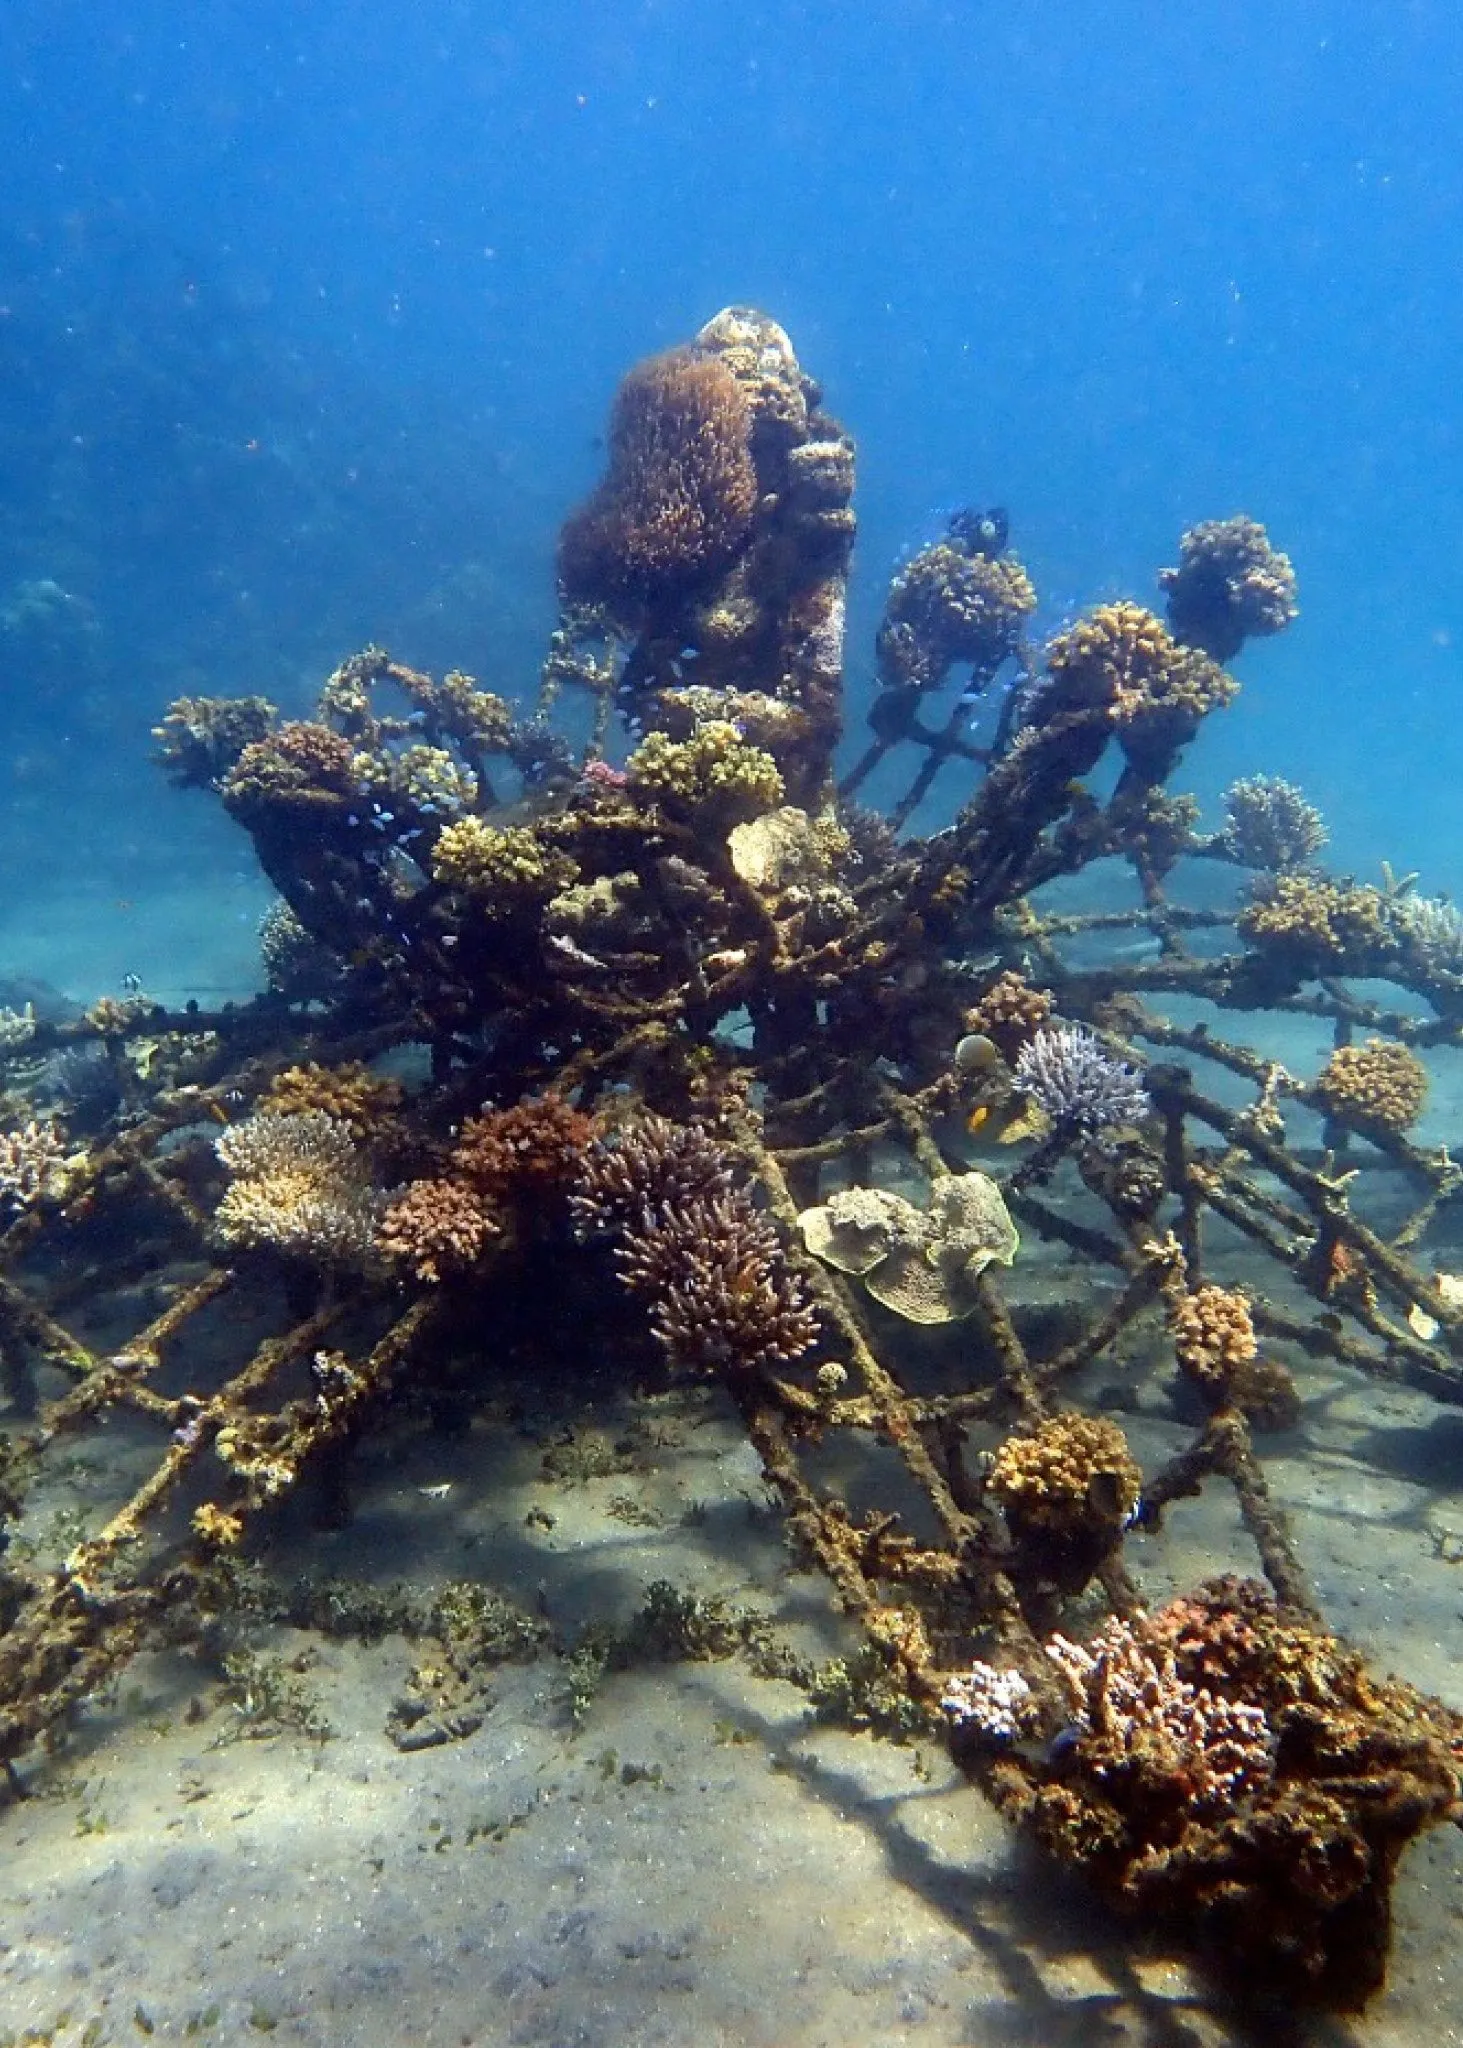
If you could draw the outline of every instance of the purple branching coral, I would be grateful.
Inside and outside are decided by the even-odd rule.
[[[616,1257],[623,1284],[647,1303],[652,1331],[675,1366],[704,1373],[788,1364],[813,1347],[819,1322],[784,1254],[776,1229],[743,1188],[655,1211],[647,1226],[626,1227]]]
[[[1060,1130],[1093,1132],[1122,1125],[1140,1124],[1151,1114],[1152,1104],[1136,1070],[1108,1052],[1089,1030],[1067,1026],[1043,1026],[1020,1052],[1015,1069],[1015,1083]]]
[[[734,1186],[733,1166],[725,1153],[700,1125],[681,1125],[648,1113],[611,1137],[593,1142],[584,1156],[570,1204],[577,1235],[583,1240],[602,1235],[616,1235],[633,1223],[647,1229],[656,1213],[729,1194]]]
[[[675,1367],[696,1372],[746,1371],[793,1362],[816,1343],[820,1324],[801,1281],[789,1264],[776,1229],[746,1188],[736,1184],[733,1162],[704,1129],[651,1116],[589,1149],[571,1205],[580,1236],[609,1235],[616,1240],[615,1260],[623,1286],[647,1306],[651,1330]]]

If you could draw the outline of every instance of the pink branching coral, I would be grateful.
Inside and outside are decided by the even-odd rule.
[[[1226,1698],[1181,1676],[1174,1647],[1162,1630],[1149,1630],[1141,1614],[1132,1620],[1110,1620],[1086,1646],[1055,1634],[1045,1647],[1068,1696],[1083,1758],[1093,1778],[1116,1797],[1126,1788],[1147,1801],[1174,1802],[1199,1814],[1223,1812],[1272,1776],[1274,1739],[1264,1708]]]
[[[743,1188],[727,1194],[666,1207],[622,1231],[617,1263],[624,1285],[647,1303],[652,1331],[676,1367],[706,1373],[790,1363],[814,1346],[819,1321],[784,1253],[776,1229]]]
[[[562,1199],[580,1172],[586,1150],[595,1135],[593,1119],[551,1093],[502,1109],[485,1110],[465,1124],[451,1158],[451,1172],[491,1199],[537,1202]]]
[[[387,1207],[376,1234],[376,1247],[389,1258],[409,1265],[419,1279],[438,1284],[448,1275],[464,1273],[476,1264],[489,1240],[498,1234],[498,1226],[473,1190],[450,1178],[428,1178],[414,1181]]]
[[[730,1160],[700,1124],[678,1124],[648,1113],[612,1136],[590,1145],[583,1158],[571,1207],[580,1237],[616,1233],[632,1223],[645,1224],[658,1212],[729,1194],[735,1182]]]

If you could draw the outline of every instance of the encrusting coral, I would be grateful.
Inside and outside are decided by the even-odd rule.
[[[1371,1037],[1362,1044],[1337,1047],[1331,1054],[1316,1081],[1316,1090],[1332,1115],[1391,1133],[1402,1133],[1418,1121],[1426,1105],[1429,1083],[1426,1067],[1411,1049],[1397,1041]]]

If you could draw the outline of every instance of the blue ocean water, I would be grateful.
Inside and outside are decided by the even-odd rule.
[[[1256,767],[1300,781],[1330,818],[1335,859],[1371,875],[1383,856],[1440,890],[1463,887],[1454,834],[1459,686],[1459,170],[1453,145],[1463,54],[1444,0],[1377,8],[1356,0],[1251,1],[1197,13],[1126,0],[1087,4],[726,4],[436,0],[399,12],[355,4],[134,4],[102,14],[64,0],[13,0],[0,16],[0,94],[8,156],[0,228],[0,609],[9,894],[94,889],[127,904],[186,856],[226,881],[239,847],[203,804],[166,806],[146,764],[151,719],[180,690],[260,689],[301,704],[340,652],[373,637],[421,664],[464,663],[508,691],[528,691],[552,608],[553,532],[596,471],[606,402],[623,367],[738,299],[782,319],[860,444],[859,521],[850,674],[865,672],[888,569],[961,502],[1002,502],[1053,616],[1118,591],[1146,598],[1187,522],[1247,509],[1296,559],[1304,616],[1286,640],[1250,647],[1241,704],[1206,731],[1189,776],[1204,794]]]

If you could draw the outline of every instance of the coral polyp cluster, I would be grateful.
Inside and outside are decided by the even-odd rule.
[[[877,639],[877,656],[882,679],[891,687],[928,691],[938,689],[955,665],[969,665],[977,688],[983,687],[1007,659],[1019,653],[1024,625],[1037,603],[1035,590],[1022,564],[1012,555],[964,546],[954,535],[918,552],[893,580]]]
[[[1296,576],[1289,557],[1272,546],[1262,524],[1239,516],[1223,520],[1202,522],[1181,535],[1179,566],[1160,571],[1159,582],[1167,594],[1170,624],[1177,638],[1202,648],[1221,662],[1234,658],[1248,638],[1279,633],[1292,623],[1298,614]]]
[[[627,788],[689,820],[705,820],[710,827],[726,830],[782,803],[784,782],[772,754],[743,740],[734,724],[724,720],[712,720],[697,727],[688,739],[675,740],[662,733],[651,733],[631,754],[626,771]]]
[[[1189,1291],[1173,1291],[1169,1303],[1169,1318],[1180,1374],[1210,1408],[1242,1413],[1255,1428],[1291,1428],[1300,1417],[1300,1397],[1289,1369],[1278,1360],[1261,1357],[1250,1300],[1239,1290],[1208,1283]]]
[[[261,1112],[280,1117],[321,1111],[348,1127],[358,1140],[368,1137],[403,1106],[404,1091],[400,1083],[376,1073],[359,1060],[330,1067],[314,1062],[288,1067],[275,1076],[258,1102]]]
[[[1172,1306],[1170,1318],[1174,1336],[1176,1356],[1182,1370],[1204,1390],[1224,1396],[1232,1387],[1237,1375],[1257,1357],[1258,1348],[1249,1302],[1242,1293],[1210,1283],[1181,1296]]]
[[[1281,874],[1270,886],[1260,889],[1236,921],[1239,934],[1254,943],[1259,954],[1298,977],[1343,969],[1364,974],[1372,964],[1382,964],[1393,945],[1384,895],[1373,887],[1297,874]]]
[[[174,1012],[134,992],[60,1020],[13,1008],[1,1022],[0,1350],[40,1418],[6,1465],[0,1512],[51,1471],[52,1448],[119,1415],[158,1442],[155,1468],[59,1561],[8,1551],[0,1626],[0,1762],[14,1764],[149,1645],[214,1629],[221,1573],[271,1558],[281,1497],[306,1497],[338,1523],[374,1472],[358,1446],[438,1426],[479,1440],[610,1386],[624,1402],[681,1400],[747,1437],[805,1563],[823,1573],[862,1656],[887,1727],[949,1727],[955,1759],[1008,1817],[1145,1927],[1283,1993],[1350,2006],[1381,1981],[1396,1859],[1411,1836],[1459,1813],[1463,1719],[1367,1666],[1327,1632],[1257,1432],[1310,1423],[1310,1369],[1463,1403],[1456,1162],[1414,1138],[1433,1053],[1463,1046],[1463,920],[1445,898],[1327,873],[1315,807],[1273,776],[1234,782],[1216,829],[1172,777],[1238,681],[1221,665],[1295,616],[1293,572],[1251,520],[1194,527],[1167,573],[1168,623],[1136,599],[1096,604],[1040,650],[1027,643],[1037,595],[999,512],[964,512],[895,574],[866,667],[878,675],[866,750],[837,786],[855,452],[775,321],[738,307],[630,373],[613,412],[607,473],[562,533],[558,610],[531,714],[459,670],[437,678],[373,646],[343,660],[297,718],[260,699],[180,698],[157,729],[168,779],[212,794],[246,833],[273,888],[255,1002]],[[1167,1537],[1200,1496],[1204,1544],[1232,1540],[1270,1588],[1233,1578],[1162,1606],[1178,1558]],[[1324,1032],[1336,1049],[1311,1082],[1295,1032]],[[86,1245],[86,1317],[55,1275]],[[897,793],[882,816],[849,801],[875,771]],[[937,829],[920,808],[944,775]]]
[[[1143,1478],[1120,1427],[1105,1417],[1064,1414],[1045,1419],[1031,1434],[1008,1437],[994,1454],[987,1477],[988,1490],[1000,1506],[1017,1540],[1047,1550],[1047,1560],[1077,1547],[1111,1548],[1139,1503]]]
[[[1429,1084],[1427,1070],[1416,1054],[1404,1044],[1374,1037],[1359,1045],[1340,1046],[1331,1054],[1316,1081],[1317,1092],[1333,1115],[1394,1133],[1404,1132],[1417,1122],[1426,1104]]]
[[[1008,969],[999,974],[974,1005],[965,1012],[964,1023],[968,1033],[984,1035],[995,1043],[1007,1060],[1013,1063],[1048,1023],[1052,1013],[1051,991],[1031,986],[1019,972]]]
[[[1107,711],[1129,756],[1161,771],[1208,713],[1231,702],[1239,686],[1207,653],[1175,640],[1157,616],[1130,601],[1101,605],[1053,640],[1047,651],[1048,680],[1043,699],[1052,714],[1071,709],[1099,709]]]
[[[467,897],[490,914],[508,916],[517,911],[530,912],[576,881],[578,870],[572,858],[545,844],[530,826],[495,827],[476,815],[462,818],[444,827],[432,851],[432,880]]]

